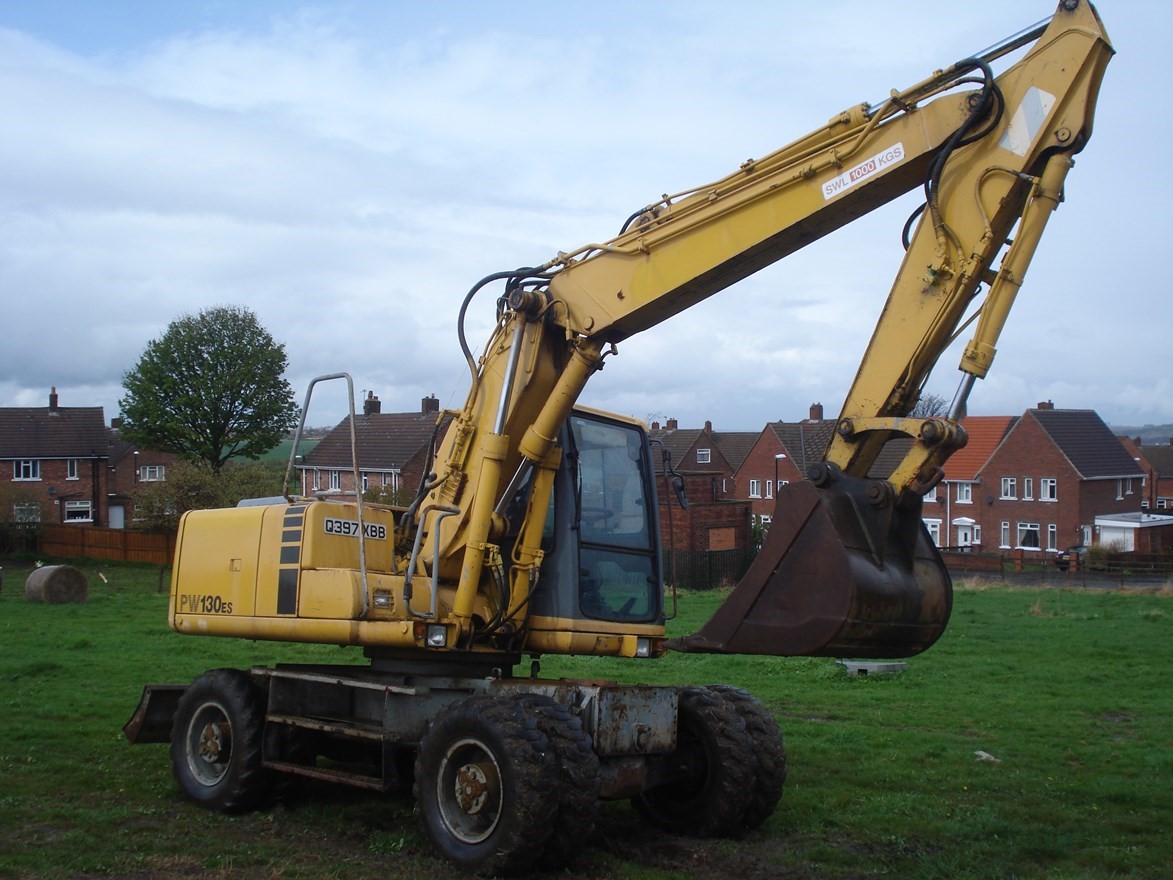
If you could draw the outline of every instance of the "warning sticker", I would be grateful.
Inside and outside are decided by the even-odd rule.
[[[1024,96],[1020,106],[1016,109],[998,146],[1020,156],[1026,155],[1046,120],[1056,100],[1055,96],[1036,87],[1032,86]]]
[[[896,143],[824,184],[822,188],[825,201],[829,200],[870,178],[903,161],[906,156],[902,143]]]

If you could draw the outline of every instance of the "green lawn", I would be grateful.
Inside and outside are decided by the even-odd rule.
[[[572,876],[667,878],[1058,878],[1168,878],[1173,852],[1167,826],[1173,811],[1173,700],[1167,677],[1173,667],[1173,598],[1163,593],[958,590],[952,624],[940,643],[895,677],[848,678],[832,660],[675,656],[656,662],[546,657],[542,674],[617,678],[658,683],[734,683],[751,689],[776,713],[787,739],[789,779],[779,812],[742,841],[681,841],[645,830],[625,803],[611,804]],[[459,876],[432,856],[417,829],[410,798],[312,786],[299,788],[274,809],[233,818],[209,813],[180,800],[172,783],[166,746],[129,746],[120,734],[145,682],[186,682],[207,668],[288,661],[362,662],[358,651],[179,636],[165,629],[166,596],[158,594],[159,570],[140,566],[87,567],[92,595],[88,605],[45,606],[24,601],[23,574],[1,559],[6,574],[0,607],[0,877],[253,878],[435,878]],[[720,597],[697,593],[683,595],[676,632],[695,628]]]

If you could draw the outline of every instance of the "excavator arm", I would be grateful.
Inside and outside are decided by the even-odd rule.
[[[471,387],[463,408],[454,413],[430,480],[402,522],[416,536],[412,567],[454,587],[449,602],[459,628],[470,627],[479,594],[491,593],[511,620],[521,626],[542,559],[541,532],[559,459],[558,435],[587,382],[619,341],[647,329],[918,186],[925,191],[925,208],[906,228],[906,255],[846,401],[825,461],[791,494],[782,493],[766,546],[731,598],[701,632],[674,643],[680,650],[901,656],[924,649],[943,631],[952,596],[947,573],[920,524],[920,497],[939,480],[947,457],[966,442],[959,423],[973,379],[987,375],[1004,322],[1073,161],[1090,136],[1097,92],[1112,49],[1094,8],[1084,0],[1064,0],[1050,21],[936,74],[874,106],[856,105],[800,139],[707,185],[662,198],[632,215],[615,238],[558,255],[543,265],[493,275],[472,289],[461,311],[461,345],[470,368]],[[976,329],[959,366],[965,376],[948,418],[909,419],[931,369],[947,346],[976,319]],[[464,340],[463,316],[475,292],[494,281],[505,281],[496,330],[478,359]],[[887,479],[868,479],[886,442],[901,435],[914,442]],[[996,77],[991,65],[1022,48],[1024,56]],[[525,493],[521,522],[510,523],[505,511]],[[502,535],[516,535],[508,562],[502,559]]]

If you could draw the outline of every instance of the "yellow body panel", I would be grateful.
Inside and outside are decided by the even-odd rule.
[[[267,508],[254,507],[212,511],[190,511],[181,518],[173,567],[170,610],[172,627],[179,614],[202,614],[251,616],[256,613],[257,569],[260,561],[258,548],[264,543],[263,521]]]
[[[531,615],[528,620],[529,626],[527,645],[531,651],[561,654],[573,654],[603,656],[636,657],[639,640],[663,640],[665,633],[665,626],[656,624],[613,623],[597,620],[581,620]]]
[[[393,565],[393,516],[390,510],[367,506],[364,511],[367,574],[365,588],[360,564],[357,514],[352,504],[316,501],[291,504],[187,512],[180,523],[171,589],[170,622],[176,631],[358,645],[354,623],[362,618],[390,620],[401,603],[402,577],[389,573]],[[399,624],[375,637],[379,643],[413,643],[412,626]],[[274,625],[271,618],[289,618],[289,623]]]

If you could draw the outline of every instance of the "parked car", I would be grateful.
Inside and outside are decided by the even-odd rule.
[[[1058,553],[1055,558],[1055,563],[1059,570],[1064,572],[1068,571],[1073,560],[1075,560],[1077,569],[1081,569],[1085,568],[1088,548],[1083,545],[1073,545]]]

